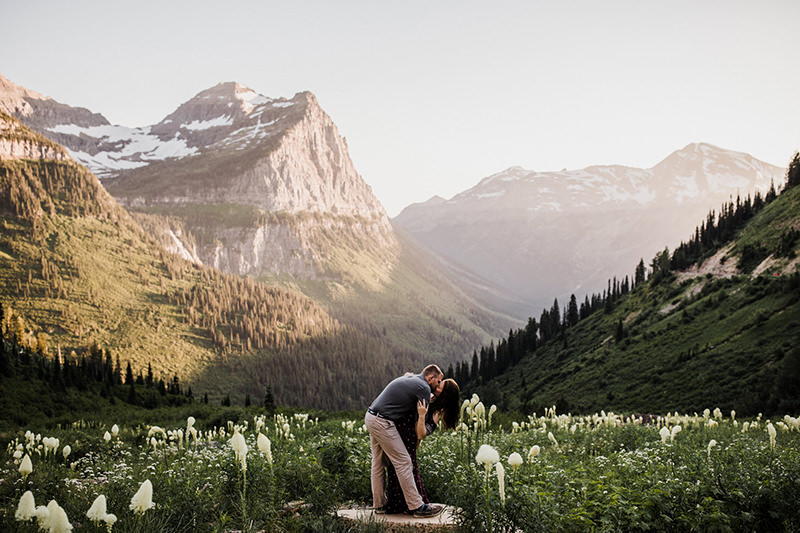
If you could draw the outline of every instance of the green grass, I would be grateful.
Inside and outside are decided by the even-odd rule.
[[[599,312],[567,331],[565,340],[559,338],[541,347],[500,379],[508,379],[500,393],[503,397],[516,398],[528,409],[542,408],[555,401],[577,412],[590,412],[602,407],[633,412],[695,411],[710,403],[729,409],[737,405],[743,412],[754,414],[769,407],[776,409],[770,398],[781,360],[794,346],[794,341],[800,334],[800,301],[796,284],[784,278],[763,277],[753,281],[746,278],[712,282],[717,287],[698,297],[681,299],[677,307],[666,313],[668,302],[674,300],[668,288],[643,286],[635,291],[612,313]],[[620,342],[615,341],[616,322],[634,316],[625,326],[626,337]],[[681,288],[683,295],[694,284],[704,282],[699,280]],[[743,390],[749,391],[749,399],[741,394]]]

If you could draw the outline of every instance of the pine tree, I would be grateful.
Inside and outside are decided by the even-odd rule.
[[[576,298],[574,294],[572,294],[569,303],[567,313],[567,326],[571,327],[575,326],[579,320],[579,312]]]
[[[800,152],[795,152],[787,170],[786,177],[786,185],[785,190],[795,186],[800,185]]]

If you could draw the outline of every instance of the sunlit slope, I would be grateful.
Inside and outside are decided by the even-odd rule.
[[[631,412],[701,411],[710,406],[752,415],[761,412],[786,412],[800,408],[800,343],[800,277],[797,257],[800,228],[800,188],[788,189],[747,223],[731,242],[721,243],[701,265],[640,284],[632,291],[536,349],[504,373],[476,389],[493,402],[530,410],[558,404],[560,411],[589,412],[600,409]]]

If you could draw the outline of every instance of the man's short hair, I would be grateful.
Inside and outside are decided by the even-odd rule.
[[[424,368],[422,373],[424,377],[432,376],[436,376],[443,375],[443,373],[438,366],[434,364],[430,364]]]

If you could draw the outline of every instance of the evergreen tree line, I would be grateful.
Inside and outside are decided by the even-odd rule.
[[[298,343],[305,338],[313,336],[324,336],[336,331],[340,326],[319,306],[303,295],[258,283],[249,278],[227,275],[214,269],[204,268],[201,272],[201,279],[187,288],[170,292],[167,296],[169,303],[180,307],[191,326],[207,331],[209,337],[217,348],[224,353],[269,350],[281,350]]]
[[[120,218],[121,210],[115,206],[113,200],[98,182],[96,177],[83,167],[71,161],[41,160],[12,160],[0,162],[0,210],[7,211],[24,220],[31,221],[45,214],[51,215],[60,214],[74,217],[93,216],[115,221]]]
[[[119,356],[114,357],[111,352],[94,343],[83,353],[79,355],[73,350],[67,355],[57,354],[51,356],[43,335],[36,336],[28,332],[24,319],[14,313],[12,308],[0,304],[0,380],[15,377],[29,380],[36,379],[48,384],[49,388],[57,392],[63,392],[72,389],[82,392],[98,390],[102,397],[121,399],[133,405],[142,405],[146,407],[156,407],[160,405],[179,405],[192,401],[193,395],[191,387],[184,391],[176,374],[171,380],[155,379],[149,363],[146,374],[140,370],[135,376],[129,361],[123,378]],[[144,394],[137,393],[138,386]]]
[[[537,346],[557,338],[566,343],[566,331],[599,310],[610,312],[618,300],[645,282],[658,283],[677,271],[683,270],[696,263],[700,263],[726,243],[757,213],[778,197],[773,183],[764,198],[757,191],[752,200],[749,195],[744,201],[739,198],[723,205],[718,216],[712,210],[704,222],[697,228],[688,243],[682,243],[672,255],[667,248],[653,256],[648,272],[643,259],[637,264],[632,281],[628,276],[619,282],[616,277],[608,281],[608,288],[601,293],[585,297],[580,307],[574,294],[570,296],[569,304],[561,310],[557,297],[550,309],[543,309],[538,322],[531,317],[525,327],[515,330],[510,330],[507,338],[499,340],[496,348],[493,341],[489,346],[473,352],[471,360],[465,360],[449,368],[447,374],[461,384],[471,383],[481,385],[500,375],[527,355],[536,351]],[[800,184],[800,153],[795,152],[786,173],[786,183],[781,193]],[[777,255],[787,256],[792,253],[796,242],[800,237],[800,231],[791,228],[783,232]],[[616,337],[619,341],[624,335],[621,322],[617,326]],[[743,250],[743,263],[747,260],[748,250]]]
[[[778,196],[773,185],[763,199],[758,191],[752,200],[749,195],[744,201],[738,195],[735,201],[731,201],[723,205],[718,215],[713,211],[709,212],[704,223],[697,227],[691,239],[687,242],[682,242],[673,253],[669,265],[669,270],[674,271],[683,270],[695,264],[700,264],[723,243],[727,242],[754,216]]]

